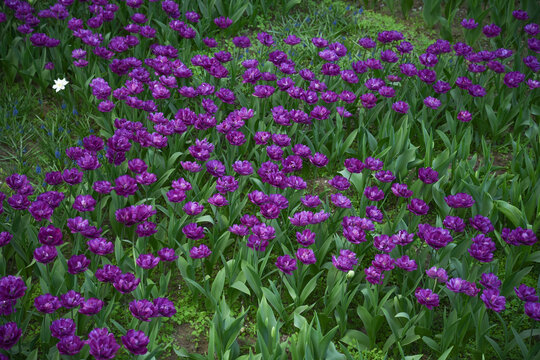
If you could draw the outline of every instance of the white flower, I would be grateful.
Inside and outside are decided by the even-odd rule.
[[[58,92],[61,90],[64,90],[66,85],[69,83],[64,77],[63,79],[59,79],[55,80],[55,84],[51,87]]]

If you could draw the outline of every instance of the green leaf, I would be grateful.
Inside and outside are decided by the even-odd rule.
[[[240,291],[249,296],[251,295],[251,293],[249,289],[245,284],[245,283],[240,281],[236,281],[230,286]]]
[[[524,221],[522,212],[516,207],[502,200],[495,200],[495,204],[498,210],[502,212],[513,224],[513,225],[517,227],[522,225],[527,222]]]
[[[446,360],[446,359],[450,354],[454,346],[452,346],[449,348],[442,354],[441,355],[438,359],[439,360]]]
[[[212,284],[211,289],[211,293],[212,297],[216,300],[220,299],[223,291],[225,280],[225,269],[221,269],[216,276]]]

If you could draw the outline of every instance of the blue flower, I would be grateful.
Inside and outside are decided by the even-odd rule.
[[[37,165],[35,170],[37,174],[40,174],[42,170],[40,166],[38,165]]]

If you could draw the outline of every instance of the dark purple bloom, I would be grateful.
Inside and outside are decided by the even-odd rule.
[[[389,253],[395,248],[396,244],[394,241],[394,238],[384,234],[380,234],[382,235],[376,236],[374,238],[373,244],[376,249],[382,252]]]
[[[220,207],[228,205],[228,201],[227,200],[222,194],[217,193],[208,198],[208,203],[209,203],[215,206]]]
[[[449,244],[453,239],[450,234],[449,230],[437,227],[433,227],[428,224],[418,224],[418,231],[417,235],[429,245],[435,249],[439,249]]]
[[[340,191],[344,191],[348,189],[351,185],[349,181],[344,177],[339,175],[337,175],[329,181],[328,180],[328,184]]]
[[[51,335],[56,338],[60,339],[64,337],[73,335],[75,334],[76,326],[74,320],[67,318],[62,318],[55,320],[51,323],[50,327]]]
[[[460,111],[457,116],[457,119],[463,122],[470,122],[472,118],[472,114],[470,112],[466,111]]]
[[[82,304],[83,301],[84,303],[84,299],[81,294],[73,290],[70,290],[66,293],[61,295],[60,297],[60,301],[62,306],[68,309],[71,309],[77,307]]]
[[[339,270],[347,272],[353,269],[353,267],[357,265],[358,261],[356,258],[356,254],[350,250],[342,249],[339,256],[337,257],[333,255],[332,260],[333,265]]]
[[[472,207],[472,206],[475,202],[475,201],[472,197],[472,196],[466,193],[456,193],[458,194],[446,196],[445,199],[446,203],[452,208],[467,208]]]
[[[134,291],[140,282],[140,279],[135,277],[135,275],[131,273],[127,273],[118,275],[112,279],[113,281],[113,286],[120,292],[124,294]]]
[[[407,271],[413,271],[417,269],[417,265],[415,261],[416,260],[410,259],[407,255],[403,255],[403,256],[395,260],[395,265],[400,268]]]
[[[190,251],[190,257],[194,259],[198,259],[205,258],[210,256],[212,252],[210,250],[205,244],[201,244],[201,245],[197,247],[193,247]]]
[[[527,302],[524,306],[525,314],[535,321],[540,321],[540,303],[536,302]]]
[[[540,27],[538,24],[534,23],[530,23],[530,24],[525,25],[523,29],[528,35],[532,36],[536,36],[540,31]]]
[[[18,341],[22,334],[22,331],[15,322],[9,322],[0,326],[0,348],[6,350],[11,349]]]
[[[474,218],[470,218],[469,221],[470,225],[477,230],[485,234],[486,234],[494,230],[493,226],[488,218],[480,215],[476,215]]]
[[[425,306],[430,310],[439,305],[439,296],[431,290],[429,289],[423,289],[419,288],[415,290],[415,295],[419,303]]]
[[[152,301],[155,306],[156,310],[156,315],[154,316],[170,317],[174,316],[175,313],[176,315],[176,309],[173,302],[167,298],[156,298]]]
[[[485,289],[480,297],[483,302],[487,308],[492,310],[496,312],[499,312],[506,309],[506,300],[504,296],[499,296],[499,290]]]
[[[155,267],[159,264],[160,260],[160,258],[158,257],[154,257],[153,254],[141,254],[136,260],[136,265],[144,269],[151,269]]]
[[[138,188],[136,180],[128,175],[122,175],[115,180],[115,185],[114,189],[117,194],[126,198],[134,194],[138,189]]]
[[[478,25],[478,24],[475,20],[471,18],[472,19],[463,19],[461,23],[461,26],[467,29],[475,29]]]
[[[309,159],[311,163],[317,167],[323,167],[327,165],[329,160],[324,154],[316,152],[313,156],[312,155]]]
[[[495,244],[491,239],[492,238],[487,237],[483,234],[480,234],[472,239],[473,242],[468,250],[469,254],[474,258],[481,262],[491,262],[493,259],[493,253],[496,249]]]
[[[279,270],[288,275],[292,275],[292,272],[297,269],[296,263],[296,259],[293,258],[286,254],[286,255],[278,257],[276,262],[275,264],[278,268]]]
[[[265,32],[262,32],[257,34],[257,38],[261,44],[268,47],[272,45],[274,43],[273,39],[271,35]]]
[[[56,346],[60,354],[71,356],[78,354],[81,350],[85,343],[85,342],[75,335],[71,335],[62,337]]]
[[[525,79],[525,75],[523,73],[516,71],[512,72],[509,72],[505,74],[504,78],[504,82],[507,87],[513,88],[517,88],[521,82],[522,83]]]
[[[366,187],[364,191],[364,195],[368,200],[373,201],[379,201],[383,199],[384,197],[384,192],[376,186],[372,186],[374,187]]]
[[[433,279],[435,279],[439,282],[446,283],[448,280],[448,276],[446,270],[442,268],[431,267],[430,269],[426,270],[426,272],[427,276]]]
[[[306,247],[311,245],[315,243],[315,240],[316,234],[311,231],[312,230],[306,229],[301,233],[296,231],[296,238],[299,244]]]
[[[45,245],[35,249],[33,253],[34,257],[36,260],[38,262],[46,264],[54,260],[57,256],[58,255],[57,250],[55,246]]]
[[[396,234],[392,235],[392,239],[394,243],[401,246],[405,246],[411,243],[414,239],[414,233],[409,233],[405,230],[399,230]]]
[[[126,335],[122,336],[121,340],[125,348],[130,352],[135,355],[142,355],[148,352],[147,346],[150,340],[143,331],[138,331],[131,329],[127,331]]]
[[[460,217],[450,216],[446,216],[443,222],[443,225],[448,229],[458,232],[462,232],[465,228],[465,222]]]
[[[89,333],[88,338],[89,339],[85,342],[89,345],[90,349],[89,353],[97,359],[100,360],[106,360],[113,359],[121,346],[117,343],[113,334],[109,332],[107,328],[95,328]]]
[[[398,197],[402,197],[407,198],[411,197],[413,195],[413,191],[412,191],[407,188],[407,184],[392,183],[391,190],[394,195]]]
[[[402,101],[399,101],[392,104],[392,109],[397,112],[400,113],[404,114],[408,112],[409,108],[409,106],[406,102]]]
[[[79,311],[78,312],[85,315],[94,315],[100,312],[104,304],[105,303],[101,300],[96,298],[91,298],[84,300],[80,305]]]
[[[9,243],[13,237],[13,236],[11,233],[7,232],[3,231],[5,232],[0,232],[0,247],[2,247],[8,244],[10,244]]]
[[[336,206],[342,208],[351,208],[352,205],[350,199],[348,198],[344,195],[340,193],[336,193],[331,195],[331,202]]]
[[[306,265],[313,264],[316,262],[315,254],[314,254],[313,250],[309,249],[301,248],[297,250],[296,255],[297,259],[301,262]]]
[[[97,269],[95,273],[96,278],[100,281],[103,282],[108,282],[113,283],[117,278],[118,277],[122,275],[122,272],[118,266],[112,265],[107,264],[102,267],[104,268]]]
[[[490,24],[483,27],[482,31],[486,37],[490,38],[495,37],[499,35],[501,31],[501,28],[494,24]]]
[[[501,284],[501,282],[497,276],[495,274],[491,273],[484,273],[481,275],[481,279],[480,284],[486,288],[487,289],[491,289],[495,290],[500,288]]]
[[[27,288],[23,280],[17,276],[9,275],[0,279],[0,300],[16,300],[24,296]]]
[[[521,284],[518,288],[514,287],[514,290],[516,294],[519,299],[525,302],[538,302],[539,298],[536,294],[536,292],[535,288],[526,286],[525,284]]]
[[[412,213],[419,216],[421,215],[425,215],[427,214],[429,210],[429,206],[421,199],[415,198],[414,197],[408,205],[407,204],[407,209]]]
[[[40,312],[49,314],[54,312],[61,307],[61,303],[57,297],[50,294],[45,294],[39,296],[34,299],[34,305],[36,309]]]
[[[378,285],[376,284],[381,284],[383,283],[384,275],[380,269],[373,266],[364,269],[364,272],[366,276],[366,280],[371,284]]]
[[[381,271],[389,271],[393,269],[394,269],[394,260],[387,254],[376,254],[373,261],[372,262],[372,266]]]
[[[366,209],[366,215],[373,221],[380,223],[382,223],[383,217],[383,215],[381,211],[375,206],[367,206]]]
[[[90,264],[90,260],[83,254],[81,255],[74,255],[69,259],[67,263],[68,265],[68,272],[73,275],[86,271],[86,270]]]
[[[155,304],[145,299],[140,300],[136,300],[132,301],[129,305],[129,309],[132,315],[136,318],[142,321],[149,322],[151,318],[157,316],[157,310]]]
[[[64,181],[70,185],[74,185],[78,184],[82,182],[83,172],[82,172],[75,168],[71,169],[65,169],[63,172],[62,176]]]

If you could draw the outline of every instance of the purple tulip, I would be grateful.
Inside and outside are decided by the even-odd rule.
[[[435,249],[439,249],[449,244],[453,239],[450,234],[449,230],[437,227],[433,227],[428,224],[418,224],[418,231],[417,235],[429,245]]]
[[[95,328],[89,333],[88,338],[89,339],[85,342],[89,345],[90,349],[89,353],[97,359],[102,360],[106,360],[113,359],[121,346],[117,343],[113,334],[109,332],[107,328]]]
[[[61,339],[67,336],[75,335],[76,327],[74,320],[67,318],[62,318],[55,320],[51,323],[50,327],[51,335],[56,338]]]
[[[159,256],[155,258],[153,254],[141,254],[136,260],[136,265],[144,269],[151,269],[155,267],[159,264],[160,260]]]
[[[80,307],[78,312],[81,314],[88,315],[94,315],[100,312],[104,304],[105,303],[101,300],[96,298],[90,298],[83,301],[80,305]]]
[[[68,272],[73,275],[86,271],[91,261],[83,254],[79,255],[74,255],[69,259],[67,263],[68,265]]]
[[[138,331],[131,329],[127,331],[126,335],[122,336],[121,340],[125,348],[130,352],[135,355],[142,355],[148,352],[147,346],[150,340],[143,331]]]
[[[315,255],[312,249],[299,248],[296,253],[296,258],[305,265],[314,264],[316,261]]]
[[[519,299],[525,302],[538,302],[539,298],[536,294],[536,290],[535,288],[526,286],[525,284],[521,284],[518,288],[514,287],[514,290],[516,294]]]
[[[124,274],[118,275],[113,279],[113,286],[120,292],[124,294],[129,293],[135,290],[139,284],[141,280],[135,277],[135,275],[131,273],[126,273]]]
[[[464,193],[458,193],[454,195],[449,195],[445,197],[445,200],[448,205],[452,208],[467,208],[472,207],[472,206],[475,202],[471,195]]]
[[[85,342],[75,335],[68,335],[70,336],[65,336],[60,339],[56,346],[60,354],[72,356],[78,354],[81,350],[85,343]]]
[[[431,290],[429,289],[423,289],[419,288],[415,290],[415,295],[419,303],[427,307],[427,308],[431,310],[435,307],[439,305],[439,296]]]
[[[430,269],[426,270],[426,272],[427,276],[433,279],[436,279],[438,282],[445,283],[448,281],[448,276],[446,270],[442,268],[431,267]]]
[[[333,265],[339,270],[344,271],[342,272],[347,272],[353,269],[353,267],[357,265],[358,261],[356,258],[356,254],[350,250],[342,249],[339,256],[337,257],[333,255],[332,260]]]
[[[293,258],[286,254],[286,255],[278,257],[276,262],[275,264],[278,268],[279,270],[288,275],[292,275],[292,272],[297,269],[296,263],[296,259]]]
[[[70,290],[66,293],[61,295],[60,298],[61,305],[66,308],[69,309],[75,308],[79,306],[83,303],[85,299],[83,298],[81,294],[73,290]]]
[[[210,256],[212,252],[210,250],[205,244],[201,244],[201,245],[197,247],[193,247],[190,251],[190,257],[194,259],[200,259],[205,258]]]
[[[403,256],[395,260],[395,265],[400,268],[409,272],[413,271],[417,269],[417,265],[414,259],[410,259],[407,255],[403,255]]]
[[[156,316],[169,317],[169,318],[175,315],[176,313],[176,309],[173,302],[170,300],[166,298],[156,298],[152,301],[155,306],[156,310]]]
[[[0,300],[16,300],[24,296],[27,288],[24,282],[21,277],[9,275],[0,279]]]
[[[500,288],[501,284],[501,282],[497,276],[495,274],[491,273],[483,273],[481,276],[480,284],[486,288],[487,289],[491,289],[495,290]]]
[[[6,350],[11,349],[18,341],[22,334],[22,331],[15,322],[9,322],[0,326],[0,348]]]
[[[536,302],[527,302],[524,306],[525,314],[535,321],[540,321],[540,303]]]
[[[61,303],[57,297],[50,294],[45,294],[39,296],[34,299],[34,305],[36,309],[40,312],[49,314],[54,312],[61,307]]]
[[[487,308],[492,310],[496,312],[499,312],[506,309],[506,300],[504,296],[499,296],[499,290],[487,289],[481,294],[480,298],[484,303]]]

